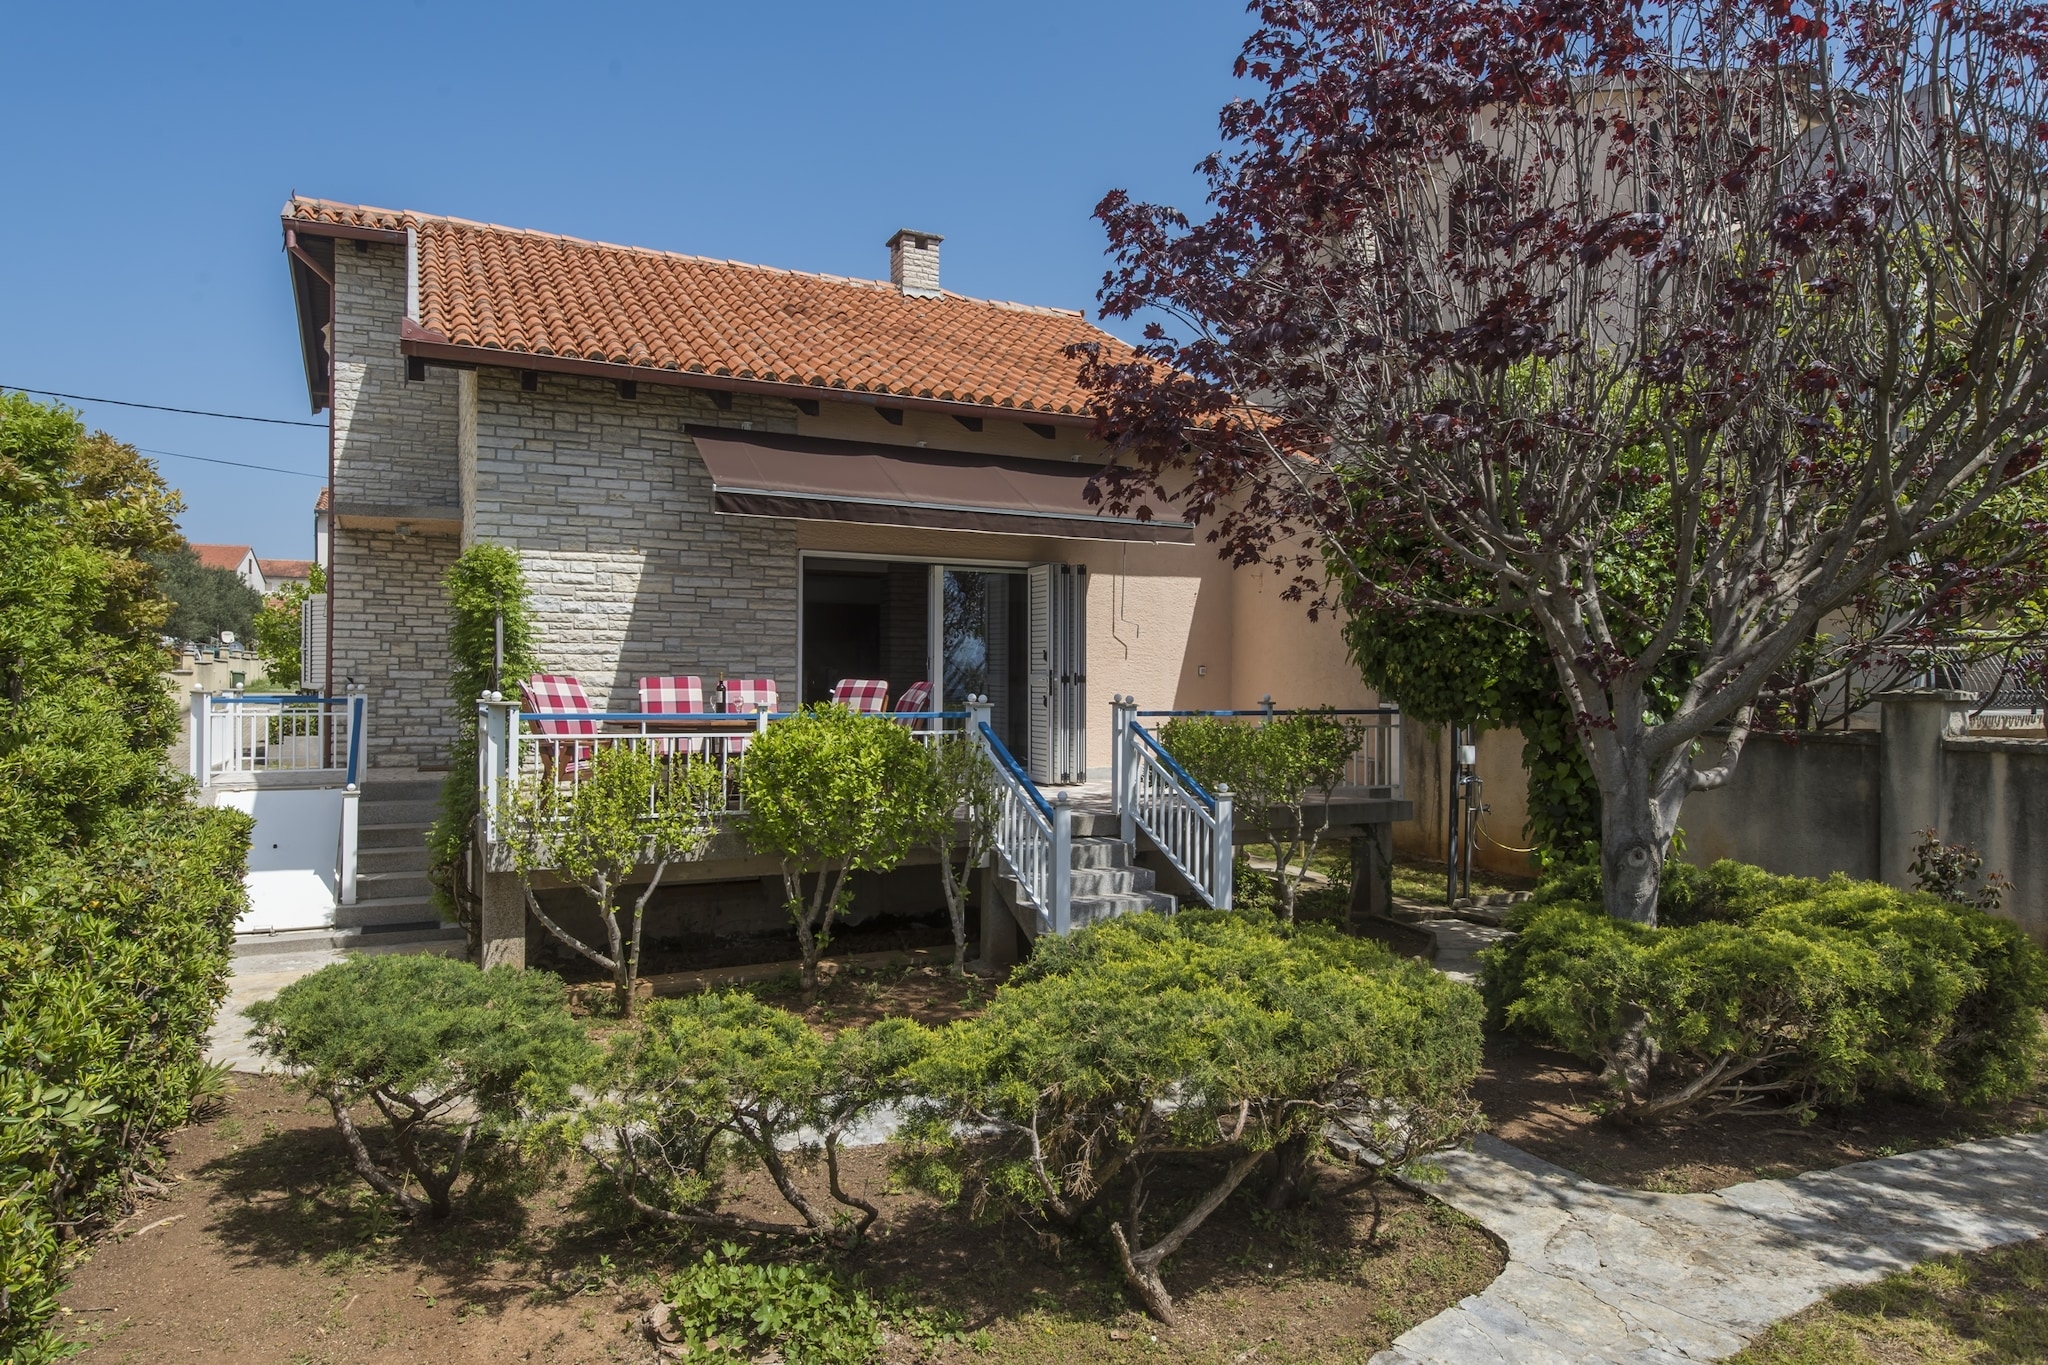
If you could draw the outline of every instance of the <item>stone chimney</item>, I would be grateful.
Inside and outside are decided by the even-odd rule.
[[[905,228],[897,231],[887,242],[890,253],[890,279],[907,297],[940,297],[939,248],[942,237]]]

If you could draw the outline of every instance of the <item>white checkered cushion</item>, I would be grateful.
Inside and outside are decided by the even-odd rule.
[[[723,708],[728,713],[751,715],[759,709],[776,710],[778,702],[778,688],[774,678],[731,678],[722,683]],[[742,753],[748,741],[745,737],[727,740],[728,752],[734,754]]]
[[[887,680],[859,679],[843,679],[834,686],[831,699],[834,703],[845,706],[859,713],[881,713],[887,711],[888,685]]]
[[[520,685],[526,711],[542,713],[588,712],[592,709],[578,679],[571,675],[540,674],[532,676]],[[600,726],[595,718],[541,720],[534,723],[539,733],[552,736],[597,735]]]

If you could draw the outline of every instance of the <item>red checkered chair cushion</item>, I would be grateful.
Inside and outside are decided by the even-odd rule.
[[[638,683],[641,712],[651,714],[693,714],[705,712],[706,708],[702,679],[694,675],[642,677]]]
[[[919,681],[906,688],[898,699],[894,709],[898,712],[921,712],[929,709],[932,689],[929,681]]]
[[[723,708],[727,713],[751,715],[759,709],[776,710],[778,703],[778,688],[774,678],[731,678],[722,683]],[[727,742],[728,753],[738,754],[743,751],[748,741],[744,738],[734,738]]]
[[[848,707],[858,713],[881,713],[887,711],[888,685],[887,680],[857,679],[843,679],[835,685],[831,697],[834,703]]]
[[[587,713],[592,710],[579,680],[573,676],[541,674],[531,677],[521,684],[524,709],[530,712],[548,713],[576,712]],[[539,733],[552,736],[595,735],[599,729],[598,721],[591,718],[542,720],[534,723]]]
[[[707,711],[701,677],[694,675],[641,677],[638,684],[641,712],[645,714],[699,714]],[[655,748],[658,753],[686,752],[694,756],[701,756],[702,742],[668,741],[656,742]]]

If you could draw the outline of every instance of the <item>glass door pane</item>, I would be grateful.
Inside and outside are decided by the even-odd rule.
[[[1021,755],[1025,657],[1021,616],[1025,604],[1017,573],[1000,571],[944,569],[941,576],[941,703],[945,709],[961,709],[970,694],[990,697],[992,727],[1014,753]]]

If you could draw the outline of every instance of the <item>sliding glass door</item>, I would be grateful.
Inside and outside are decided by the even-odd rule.
[[[1028,664],[1026,644],[1028,606],[1020,571],[935,566],[937,618],[935,634],[940,643],[937,671],[942,680],[938,699],[946,709],[960,709],[971,694],[990,697],[992,726],[1012,752],[1022,757],[1027,740],[1024,719]]]

